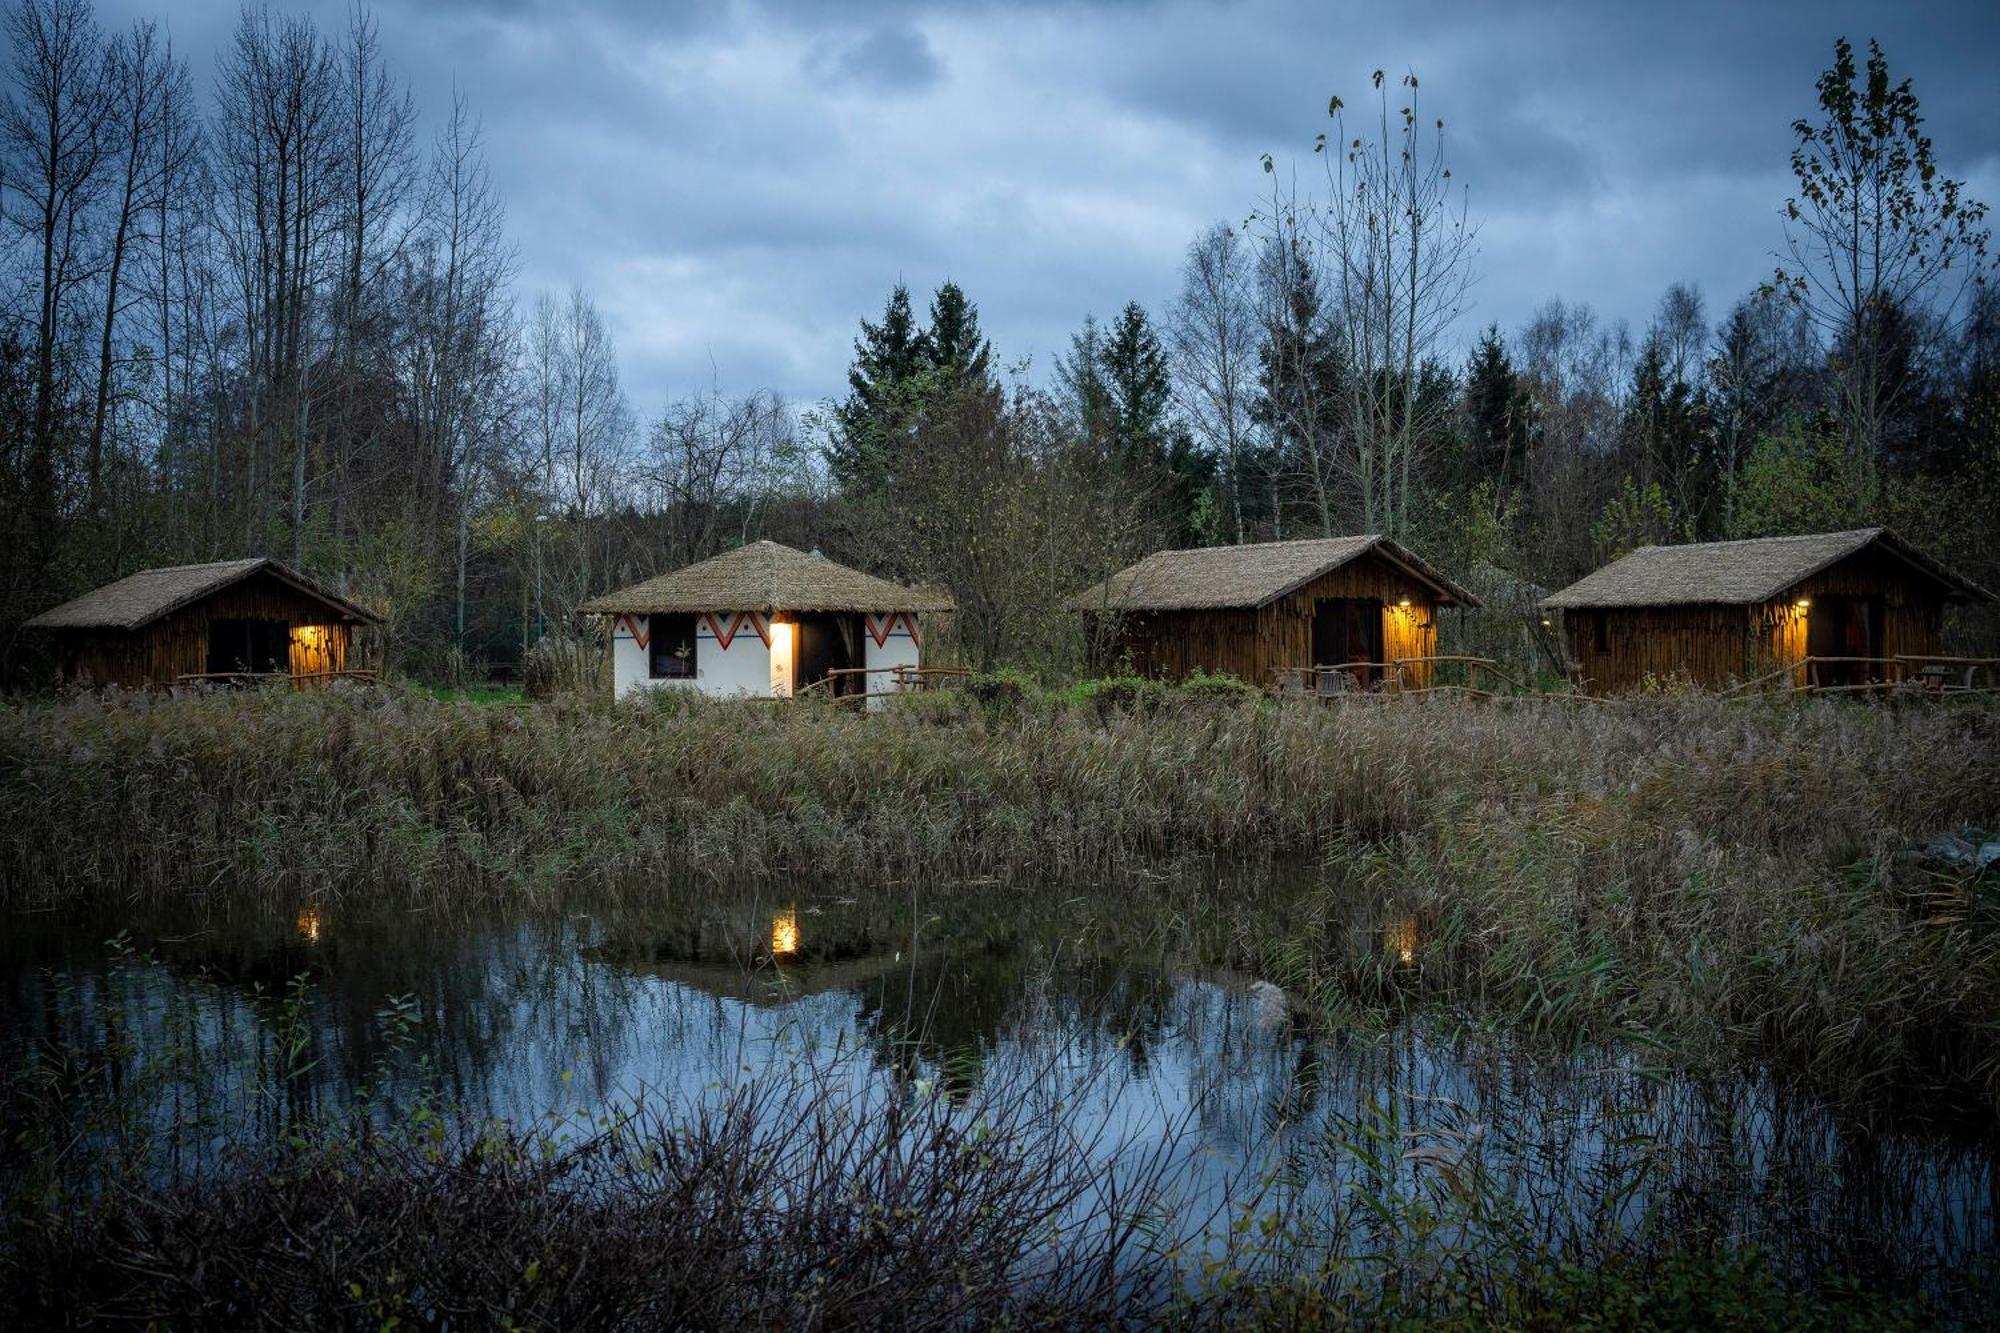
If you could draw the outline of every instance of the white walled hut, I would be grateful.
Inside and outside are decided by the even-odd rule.
[[[760,541],[588,601],[581,609],[610,618],[614,694],[619,697],[647,689],[690,689],[715,697],[789,697],[811,687],[837,696],[889,694],[899,688],[897,669],[921,665],[920,613],[952,610],[950,597],[931,590],[908,588],[772,541]]]

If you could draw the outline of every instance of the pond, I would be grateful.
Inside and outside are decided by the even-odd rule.
[[[259,913],[136,912],[118,919],[49,915],[12,919],[0,935],[0,1039],[9,1071],[61,1063],[109,1071],[108,1112],[72,1129],[94,1143],[145,1141],[147,1172],[182,1175],[305,1121],[360,1113],[387,1124],[420,1108],[521,1125],[590,1124],[640,1103],[683,1109],[758,1080],[810,1078],[863,1099],[888,1089],[981,1113],[997,1099],[1030,1098],[1060,1114],[1077,1152],[1169,1163],[1173,1202],[1196,1232],[1224,1223],[1242,1198],[1285,1198],[1319,1244],[1367,1249],[1417,1216],[1465,1244],[1503,1215],[1510,1233],[1563,1237],[1658,1225],[1753,1243],[1799,1273],[1860,1261],[1925,1286],[1993,1255],[1999,1192],[1990,1137],[1938,1128],[1864,1129],[1768,1078],[1702,1078],[1666,1069],[1640,1045],[1547,1050],[1437,1011],[1357,1028],[1316,1019],[1270,981],[1227,966],[1228,947],[1157,925],[1182,900],[1126,893],[1107,908],[1088,890],[891,884],[861,891],[794,885],[633,893],[549,910],[486,910],[460,918],[319,903]],[[1421,923],[1395,916],[1352,923],[1353,948],[1393,969],[1414,959]],[[1222,882],[1196,894],[1258,896],[1268,924],[1297,909],[1283,884]]]

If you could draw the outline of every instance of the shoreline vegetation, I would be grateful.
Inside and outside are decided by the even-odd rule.
[[[587,890],[808,878],[853,886],[923,883],[942,893],[1003,894],[1020,882],[1085,884],[1135,912],[1186,910],[1159,887],[1227,864],[1303,859],[1320,868],[1298,919],[1242,925],[1225,963],[1266,974],[1317,1008],[1349,1012],[1441,1004],[1559,1040],[1637,1039],[1692,1067],[1758,1060],[1842,1103],[1876,1108],[1939,1094],[1989,1120],[2000,1104],[2000,897],[1991,874],[1924,854],[1939,836],[2000,828],[2000,713],[1824,702],[1737,705],[1688,694],[1593,710],[1530,702],[1500,709],[1441,698],[1347,707],[1269,702],[1222,681],[1176,690],[1109,684],[1054,695],[1003,678],[873,714],[676,699],[601,706],[480,707],[398,690],[194,698],[82,697],[0,711],[1,908],[32,911],[153,902],[222,911],[234,902],[458,908],[496,897],[545,906]],[[1355,914],[1421,923],[1409,962],[1358,957],[1342,940]]]
[[[0,911],[85,916],[418,910],[441,922],[495,903],[559,912],[590,895],[721,897],[744,883],[839,884],[845,894],[988,904],[1042,885],[1087,885],[1093,917],[1118,917],[1162,949],[1277,984],[1309,1025],[1364,1032],[1426,1017],[1558,1053],[1604,1052],[1615,1077],[1770,1078],[1827,1106],[1857,1140],[1913,1128],[1991,1142],[2000,1106],[2000,894],[1993,875],[1926,852],[1943,835],[2000,828],[2000,714],[1989,708],[1664,695],[1614,707],[1433,698],[1341,705],[1269,700],[1222,679],[1175,689],[1112,681],[1051,693],[1002,676],[870,714],[684,699],[499,707],[398,688],[192,697],[79,696],[0,709]],[[1502,1185],[1412,1159],[1401,1126],[1353,1124],[1342,1149],[1388,1170],[1379,1192],[1344,1196],[1341,1231],[1247,1178],[1215,1255],[1192,1249],[1198,1220],[1148,1210],[1167,1167],[1120,1179],[1048,1144],[1067,1130],[1046,1099],[989,1086],[970,1121],[893,1077],[897,1131],[869,1136],[859,1093],[822,1090],[776,1120],[747,1106],[812,1090],[755,1081],[705,1104],[642,1104],[617,1123],[503,1126],[423,1099],[384,1118],[327,1110],[164,1184],[115,1152],[90,1167],[52,1169],[63,1117],[97,1097],[136,1162],[149,1153],[146,1113],[106,1093],[110,1065],[55,1049],[27,1055],[9,1118],[50,1132],[3,1148],[0,1304],[51,1315],[87,1288],[112,1321],[198,1323],[264,1310],[302,1322],[467,1321],[533,1327],[756,1319],[791,1325],[1130,1322],[1321,1327],[1356,1323],[1896,1326],[1976,1317],[1990,1273],[1915,1276],[1763,1253],[1700,1188],[1621,1226],[1630,1179],[1598,1181],[1526,1213]],[[1218,867],[1305,868],[1283,893],[1212,894]],[[282,1104],[289,993],[270,1002],[271,1105]],[[639,1253],[725,1275],[699,1291],[647,1278]],[[1072,1250],[1042,1240],[1078,1218],[1090,1221]]]

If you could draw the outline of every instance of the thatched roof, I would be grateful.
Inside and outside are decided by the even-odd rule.
[[[760,541],[585,602],[580,610],[590,613],[663,614],[731,611],[878,612],[951,610],[951,597],[935,590],[908,588],[775,542]]]
[[[1885,528],[1865,528],[1838,532],[1681,545],[1642,547],[1545,599],[1544,607],[1554,609],[1756,604],[1773,600],[1806,578],[1871,547],[1905,563],[1917,577],[1942,586],[1948,598],[1993,601],[1992,593],[1921,553]]]
[[[163,567],[139,571],[27,620],[26,628],[53,630],[90,629],[134,630],[262,571],[333,609],[342,619],[375,624],[379,618],[366,609],[322,589],[308,579],[276,561],[260,558]]]
[[[1479,606],[1479,599],[1393,540],[1375,534],[1157,552],[1069,599],[1072,610],[1171,611],[1255,608],[1269,603],[1358,558],[1373,553],[1435,590],[1442,605]]]

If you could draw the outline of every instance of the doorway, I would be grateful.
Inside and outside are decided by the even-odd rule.
[[[861,665],[859,642],[860,633],[857,618],[851,615],[800,613],[797,618],[797,676],[794,689],[800,691],[826,680],[825,692],[835,696],[866,693],[865,677],[858,674],[831,675],[835,672],[850,672]]]
[[[209,622],[206,671],[213,675],[233,673],[290,673],[290,628],[286,621],[259,619],[217,619]]]
[[[1361,664],[1348,673],[1357,688],[1373,688],[1379,679],[1383,647],[1383,617],[1381,601],[1371,599],[1322,599],[1315,602],[1311,636],[1312,666],[1334,666],[1354,663]]]
[[[1812,598],[1807,608],[1807,655],[1813,658],[1812,678],[1822,686],[1851,686],[1864,684],[1882,678],[1881,663],[1873,661],[1825,661],[1816,659],[1873,659],[1882,657],[1882,611],[1880,598],[1823,595]]]

